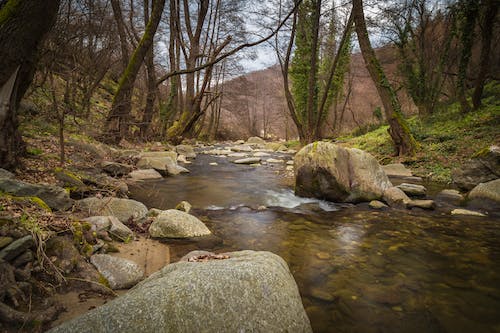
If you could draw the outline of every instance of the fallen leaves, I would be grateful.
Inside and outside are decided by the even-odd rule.
[[[187,262],[206,262],[212,260],[221,260],[228,259],[231,257],[230,256],[222,254],[205,254],[201,255],[195,256],[188,258]]]

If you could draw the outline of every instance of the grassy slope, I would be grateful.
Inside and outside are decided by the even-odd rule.
[[[410,118],[409,122],[412,132],[420,145],[420,149],[415,157],[390,157],[393,153],[392,143],[387,132],[388,126],[382,126],[361,136],[352,135],[341,139],[344,145],[359,148],[375,155],[382,164],[401,162],[408,166],[418,175],[429,178],[435,181],[446,182],[451,182],[451,170],[459,166],[476,152],[493,144],[500,145],[500,83],[490,83],[486,89],[482,108],[465,116],[461,114],[458,103],[443,106],[433,115],[425,119],[417,117]]]

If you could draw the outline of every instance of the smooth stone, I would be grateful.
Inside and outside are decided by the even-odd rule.
[[[144,270],[133,261],[105,254],[96,254],[90,257],[91,262],[108,282],[110,288],[114,290],[119,289],[125,289],[133,286],[143,279],[144,275]]]
[[[218,163],[214,162],[209,163],[210,166],[218,166]]]
[[[425,196],[427,191],[427,190],[424,186],[415,184],[406,183],[402,183],[402,184],[395,186],[400,189],[408,195],[411,196]]]
[[[101,164],[102,170],[114,177],[127,175],[128,174],[132,171],[133,171],[133,167],[130,165],[125,164],[121,163],[107,161],[103,161]]]
[[[323,301],[330,302],[334,301],[335,299],[335,295],[332,293],[330,293],[322,288],[316,287],[314,287],[310,289],[310,295],[315,298]]]
[[[331,258],[330,254],[326,252],[317,252],[316,255],[316,257],[322,260],[326,260]]]
[[[141,181],[151,179],[159,179],[163,178],[161,174],[157,171],[154,169],[140,169],[142,170],[137,170],[133,171],[127,175],[133,180],[136,181]]]
[[[109,229],[109,233],[113,236],[117,237],[118,238],[122,241],[127,241],[131,240],[134,236],[134,233],[125,225],[121,222],[114,216],[108,216],[109,220],[111,224]]]
[[[482,208],[487,210],[491,210],[500,208],[500,179],[496,179],[485,183],[481,183],[475,187],[468,195],[468,199],[470,200],[470,204],[476,207]]]
[[[34,241],[32,235],[28,235],[14,241],[1,250],[0,251],[0,260],[10,261],[18,256],[34,245]]]
[[[459,204],[464,200],[464,196],[457,190],[451,189],[444,189],[436,195],[435,200],[437,201],[441,201],[448,202],[455,205]]]
[[[263,152],[257,152],[253,154],[253,157],[265,157],[272,156],[269,153]]]
[[[163,158],[167,157],[173,160],[174,161],[176,161],[177,157],[178,154],[174,151],[163,151],[161,152],[141,152],[139,156],[140,156],[140,158],[148,157],[155,158]]]
[[[100,198],[92,197],[77,201],[78,208],[91,216],[115,216],[122,222],[127,222],[131,219],[138,220],[146,216],[148,210],[146,206],[140,202],[129,199],[123,199],[111,197]]]
[[[149,232],[152,237],[161,238],[186,238],[209,235],[211,234],[211,232],[202,221],[197,218],[182,211],[171,209],[160,212],[154,219],[149,229]]]
[[[92,216],[81,220],[88,223],[91,225],[91,230],[94,231],[98,232],[104,230],[109,230],[111,223],[109,216]]]
[[[246,145],[238,145],[240,146],[236,146],[230,147],[230,150],[236,152],[252,152],[253,150],[250,146]]]
[[[250,164],[259,163],[261,160],[261,158],[255,157],[248,157],[250,158],[246,158],[233,161],[233,163],[238,164]]]
[[[181,262],[170,264],[141,282],[125,294],[72,320],[66,322],[48,332],[54,333],[67,332],[93,333],[108,332],[134,333],[139,332],[203,332],[208,333],[231,332],[288,332],[299,333],[312,332],[310,322],[305,312],[297,286],[285,261],[278,256],[269,252],[242,251],[225,254],[231,258],[220,260],[209,260],[205,262]]]
[[[196,158],[196,154],[193,147],[189,145],[179,145],[175,147],[176,152],[180,155],[184,155],[187,158]]]
[[[410,200],[407,204],[407,208],[415,208],[413,207],[431,210],[435,209],[435,202],[432,200],[418,200],[414,199],[416,200]]]
[[[457,215],[474,216],[481,217],[485,217],[488,216],[480,212],[464,209],[453,209],[455,210],[451,211],[451,215]]]
[[[232,153],[226,156],[229,156],[227,157],[234,158],[243,158],[247,156],[247,154],[245,153]]]
[[[259,137],[250,137],[246,142],[246,144],[251,146],[258,145],[265,145],[266,143],[266,141]]]
[[[369,207],[373,208],[374,209],[381,209],[388,208],[388,206],[382,202],[377,200],[374,200],[369,203]]]
[[[402,164],[400,163],[393,163],[395,164],[391,164],[383,165],[382,168],[388,177],[409,177],[413,176],[412,171]]]
[[[407,204],[410,202],[410,198],[400,189],[396,187],[390,187],[384,191],[383,197],[384,201],[388,203],[390,207],[401,208],[406,208]]]
[[[280,159],[276,159],[270,158],[272,159],[267,159],[266,162],[269,163],[276,164],[280,164],[285,163],[285,161]]]

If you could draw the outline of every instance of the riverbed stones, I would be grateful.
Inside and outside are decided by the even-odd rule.
[[[145,205],[137,201],[129,199],[123,199],[111,197],[98,198],[96,197],[92,197],[77,201],[77,207],[84,212],[92,216],[97,216],[101,215],[106,216],[114,216],[122,222],[126,222],[130,219],[138,220],[146,216],[148,210]]]
[[[480,212],[464,209],[453,209],[455,210],[451,211],[451,215],[455,215],[472,216],[481,217],[485,217],[486,215]]]
[[[500,177],[500,146],[491,146],[476,153],[474,157],[466,162],[460,167],[452,171],[452,178],[454,183],[463,190],[470,190],[479,184],[488,182],[496,179]]]
[[[500,178],[495,180],[491,181],[477,185],[468,195],[469,203],[472,206],[489,210],[500,209]]]
[[[409,203],[411,199],[400,189],[396,187],[393,186],[388,188],[384,191],[383,196],[384,201],[388,203],[390,207],[399,208],[406,208],[407,204]]]
[[[415,184],[406,183],[402,183],[402,184],[396,186],[408,195],[411,196],[425,196],[427,191],[427,190],[424,186]]]
[[[435,209],[435,202],[432,200],[427,200],[413,199],[415,200],[410,200],[407,204],[407,208],[419,208],[428,210],[432,210]]]
[[[247,156],[247,154],[245,153],[238,152],[236,153],[232,153],[228,155],[227,156],[231,158],[243,158]]]
[[[448,203],[454,205],[458,205],[464,200],[464,196],[457,190],[451,189],[444,189],[437,194],[435,198],[436,201]]]
[[[114,177],[124,176],[130,173],[133,169],[134,168],[130,165],[116,162],[104,161],[101,163],[101,167],[105,172]]]
[[[267,159],[266,162],[272,164],[281,164],[285,163],[285,161],[281,159],[277,159],[271,158],[269,159]]]
[[[52,185],[36,184],[32,184],[17,180],[16,179],[0,178],[0,191],[19,197],[37,197],[44,201],[50,208],[62,211],[67,210],[73,206],[73,200],[69,198],[68,193],[61,187]]]
[[[161,211],[154,219],[149,229],[149,232],[152,237],[161,238],[186,238],[210,235],[211,233],[209,229],[196,217],[179,210],[173,209]]]
[[[95,254],[90,259],[91,263],[96,267],[99,272],[107,281],[112,290],[130,288],[139,282],[144,276],[144,270],[133,261],[122,258],[112,256],[105,254]]]
[[[134,181],[141,181],[153,179],[159,179],[163,178],[161,174],[157,171],[154,169],[143,169],[139,170],[135,170],[128,174],[129,177]]]
[[[183,144],[175,147],[176,152],[180,155],[184,155],[187,158],[196,158],[196,154],[193,147],[189,145],[185,145]]]
[[[261,161],[261,158],[257,157],[250,157],[246,158],[240,159],[234,161],[233,163],[238,164],[245,164],[249,165],[253,164],[258,163]]]
[[[248,145],[244,145],[244,144],[242,145],[234,146],[230,147],[230,150],[236,152],[244,152],[248,153],[253,151],[253,149]]]
[[[373,156],[361,150],[345,148],[328,142],[315,142],[304,147],[296,154],[294,159],[296,183],[295,189],[296,195],[307,197],[315,197],[336,202],[358,202],[376,200],[382,198],[385,190],[392,186],[387,176]]]
[[[269,252],[241,251],[226,254],[230,258],[219,260],[209,260],[205,262],[180,262],[168,265],[139,284],[122,296],[81,316],[54,328],[50,332],[135,332],[275,332],[312,332],[311,326],[302,304],[298,289],[285,261],[278,256]]]

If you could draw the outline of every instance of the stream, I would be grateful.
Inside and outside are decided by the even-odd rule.
[[[145,203],[149,208],[170,209],[184,199],[193,205],[192,213],[201,219],[213,233],[213,236],[187,240],[167,240],[173,262],[192,250],[201,249],[219,253],[246,249],[271,251],[285,259],[298,285],[305,308],[315,332],[500,332],[500,218],[456,217],[440,212],[388,210],[372,210],[365,204],[354,206],[296,197],[292,189],[281,180],[278,171],[285,168],[284,164],[257,167],[233,164],[226,158],[199,154],[192,164],[186,165],[191,174],[145,182],[131,187],[132,198]],[[274,153],[273,158],[291,159],[290,155]],[[216,161],[216,166],[208,165]]]

